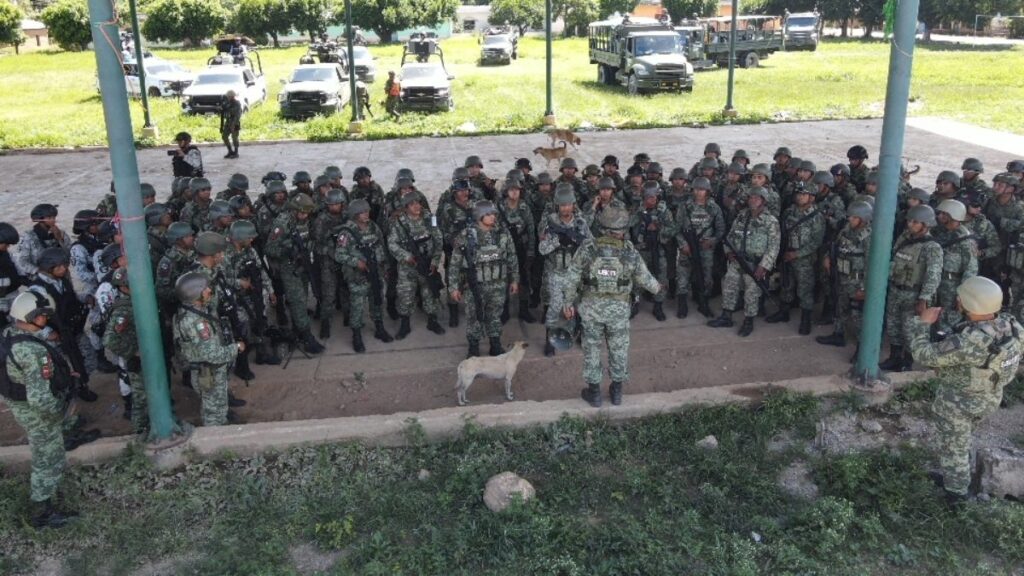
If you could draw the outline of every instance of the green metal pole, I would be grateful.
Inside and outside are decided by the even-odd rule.
[[[734,110],[733,102],[734,84],[734,72],[736,60],[735,53],[735,48],[736,32],[738,12],[738,0],[732,0],[731,9],[731,27],[729,53],[728,84],[727,85],[727,100],[725,108],[726,113]]]
[[[127,94],[125,89],[118,42],[118,32],[113,11],[114,4],[108,0],[89,0],[90,22],[97,63],[110,156],[115,185],[123,244],[127,258],[133,308],[142,359],[151,428],[151,440],[168,440],[177,429],[170,407],[167,373],[165,364],[141,198],[139,177]]]
[[[135,0],[129,0],[130,15],[133,28],[133,38],[138,68],[138,74],[141,98],[144,115],[144,126],[148,128],[152,126],[148,96],[146,78],[146,74],[144,64],[144,51],[142,46],[140,29]]]
[[[873,226],[866,282],[866,297],[856,372],[855,377],[864,382],[877,381],[879,374],[878,360],[880,352],[894,222],[897,205],[897,196],[904,139],[919,0],[899,0],[891,47],[886,99],[881,140],[879,186],[874,209]]]
[[[552,79],[552,0],[545,0],[545,24],[546,46],[546,106],[544,116],[553,116]]]
[[[347,30],[346,35],[348,46],[348,61],[350,85],[350,99],[352,103],[352,121],[357,122],[362,119],[361,108],[361,104],[359,101],[356,86],[356,79],[354,61],[352,11],[351,0],[345,0],[345,10]]]

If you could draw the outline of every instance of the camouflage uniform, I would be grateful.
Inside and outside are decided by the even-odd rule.
[[[343,271],[334,257],[338,234],[347,220],[343,212],[338,214],[333,214],[324,208],[312,221],[311,230],[313,249],[315,253],[314,266],[320,269],[320,292],[322,296],[320,303],[320,314],[321,324],[331,322],[335,311],[336,299],[340,292],[341,309],[344,317],[348,319],[350,303],[350,298],[347,285],[340,276]]]
[[[341,268],[349,288],[349,326],[354,330],[359,330],[364,326],[367,308],[375,326],[382,326],[382,292],[374,294],[369,268],[365,273],[359,269],[358,262],[362,260],[370,264],[363,250],[371,251],[376,260],[378,278],[377,289],[382,291],[385,284],[384,269],[386,262],[386,239],[379,226],[370,220],[364,230],[356,221],[350,219],[340,229],[338,233],[333,258]]]
[[[655,278],[660,284],[668,286],[668,263],[667,252],[670,248],[669,243],[676,233],[675,221],[665,202],[659,200],[655,207],[651,209],[640,207],[631,217],[631,233],[634,247],[640,254],[649,272],[656,270]],[[657,225],[657,246],[649,245],[654,243],[654,238],[648,243],[647,232],[648,223]],[[654,302],[659,303],[665,302],[665,291],[659,291],[653,295]],[[641,286],[637,284],[636,289],[638,297]],[[657,263],[654,258],[655,250],[657,254]]]
[[[862,162],[859,166],[855,167],[851,165],[849,166],[850,170],[849,182],[853,185],[858,193],[864,193],[865,188],[867,181],[868,175],[871,171],[870,168],[866,162]]]
[[[780,267],[789,267],[787,280],[782,284],[780,297],[785,306],[797,299],[802,311],[810,311],[814,308],[815,264],[816,258],[825,236],[826,223],[824,215],[812,202],[804,210],[794,204],[787,209],[781,223],[781,229],[785,231],[785,247],[783,255],[787,252],[795,252],[796,259],[787,262],[782,260]]]
[[[680,247],[688,245],[686,237],[688,232],[693,231],[698,241],[702,243],[700,250],[700,260],[702,265],[704,285],[702,289],[705,296],[710,294],[714,283],[713,273],[716,249],[726,231],[726,227],[722,209],[709,198],[703,206],[691,200],[681,205],[676,214],[676,219],[678,231],[677,242]],[[690,294],[693,260],[680,250],[677,255],[677,295],[684,296]],[[704,246],[708,242],[711,246]]]
[[[238,354],[238,346],[223,330],[216,318],[216,308],[212,302],[200,308],[194,308],[194,303],[183,304],[175,316],[174,325],[174,339],[176,347],[190,367],[191,381],[200,397],[203,426],[227,425],[229,368]]]
[[[146,391],[141,371],[141,362],[136,329],[133,314],[132,299],[127,296],[117,298],[111,306],[103,339],[104,347],[124,361],[124,366],[131,391],[132,405],[131,417],[134,433],[139,434],[145,433],[149,426],[148,404]]]
[[[942,258],[941,279],[936,292],[935,305],[944,308],[939,323],[940,330],[948,330],[961,319],[956,307],[957,289],[962,281],[978,274],[978,263],[974,241],[966,227],[962,225],[951,231],[940,227],[935,231],[934,238],[942,248],[943,252]]]
[[[23,275],[33,277],[38,271],[37,261],[44,249],[52,247],[60,247],[70,251],[70,243],[67,234],[63,234],[58,238],[42,224],[37,224],[30,229],[20,234],[20,240],[16,247],[15,261],[18,271]]]
[[[359,199],[364,199],[370,204],[371,210],[371,220],[378,222],[383,209],[385,193],[380,185],[376,181],[371,181],[368,186],[363,186],[357,182],[354,183],[348,195],[349,204]]]
[[[424,313],[435,318],[439,310],[439,299],[432,292],[427,277],[419,273],[416,264],[411,264],[407,261],[415,256],[410,249],[414,243],[430,260],[429,266],[432,271],[440,268],[443,249],[440,231],[431,224],[429,217],[423,216],[415,220],[407,214],[400,214],[392,223],[387,239],[387,248],[397,262],[398,277],[397,282],[397,311],[400,316],[409,317],[415,308],[417,291],[422,299]]]
[[[157,296],[162,310],[167,311],[175,309],[179,303],[174,289],[177,279],[189,269],[195,257],[194,250],[184,250],[175,244],[164,255],[157,267],[155,286]]]
[[[864,299],[856,300],[857,293],[866,289],[865,283],[867,266],[867,260],[871,245],[872,226],[867,224],[857,230],[848,225],[842,229],[836,238],[837,254],[836,262],[840,293],[837,299],[834,320],[834,332],[840,334],[853,334],[859,337],[861,327]],[[849,323],[850,330],[846,330]]]
[[[488,231],[475,224],[462,232],[454,241],[451,264],[447,270],[449,295],[457,289],[461,292],[467,320],[467,339],[471,346],[485,336],[491,339],[500,337],[502,329],[501,316],[510,285],[518,282],[518,263],[511,235],[498,226]],[[478,319],[475,298],[469,286],[468,269],[475,265],[478,282],[479,297],[482,305],[482,319]],[[473,251],[474,263],[467,262],[467,251]]]
[[[746,257],[753,267],[760,266],[770,272],[774,267],[780,244],[780,231],[778,220],[765,209],[758,216],[753,217],[748,209],[738,215],[728,234],[728,238],[737,249],[746,252]],[[741,290],[744,295],[744,313],[747,318],[757,317],[761,292],[754,279],[744,274],[738,263],[729,261],[726,274],[722,282],[722,309],[731,312],[736,310]],[[736,258],[744,257],[737,253]],[[732,252],[726,247],[727,254]]]
[[[207,228],[209,220],[209,211],[212,200],[201,201],[198,199],[194,199],[186,204],[180,213],[179,220],[190,224],[195,232],[201,231]]]
[[[994,225],[983,214],[979,214],[966,220],[963,224],[974,238],[975,245],[978,251],[977,255],[980,273],[990,276],[997,276],[996,271],[999,255],[1001,251],[1001,245],[998,233]],[[999,278],[994,277],[993,281]]]
[[[583,217],[576,211],[570,224],[564,223],[556,212],[549,214],[546,219],[539,235],[538,250],[544,261],[541,285],[541,301],[548,311],[544,320],[548,328],[559,321],[563,306],[571,304],[573,300],[566,300],[563,290],[564,279],[574,255],[585,241],[591,238],[590,228]]]
[[[942,270],[942,249],[928,233],[920,238],[913,238],[907,230],[897,239],[890,268],[888,296],[886,304],[886,333],[890,346],[902,347],[908,343],[905,328],[906,321],[915,314],[915,305],[919,299],[931,304],[934,299],[940,283]]]
[[[310,250],[311,238],[309,220],[300,221],[293,211],[289,210],[276,217],[265,247],[266,255],[280,275],[285,294],[286,303],[290,312],[293,326],[301,333],[309,332],[310,321],[307,303],[310,279],[307,269],[302,264],[300,259],[310,259],[310,254],[302,254],[295,240],[296,236],[300,238],[306,250]]]
[[[522,289],[518,295],[520,303],[520,316],[529,306],[529,288],[531,280],[531,267],[537,252],[537,236],[531,210],[525,199],[521,196],[516,208],[511,207],[507,198],[498,202],[499,222],[508,229],[513,238],[513,243],[517,248],[517,262],[519,267],[518,278]]]

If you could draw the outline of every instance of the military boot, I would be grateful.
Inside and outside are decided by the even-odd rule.
[[[469,340],[468,343],[468,347],[467,358],[476,357],[480,357],[479,342],[475,340]]]
[[[506,351],[503,348],[499,337],[490,337],[489,340],[490,345],[489,352],[489,356],[497,356],[502,354]]]
[[[328,318],[322,318],[320,323],[319,338],[323,340],[330,338],[331,334],[331,320]]]
[[[709,307],[707,295],[703,294],[698,294],[697,298],[698,306],[698,310],[701,314],[707,318],[712,318],[712,313]]]
[[[249,357],[252,349],[247,346],[244,352],[239,354],[236,360],[234,372],[236,376],[245,381],[253,380],[256,376],[250,368]]]
[[[765,323],[770,323],[789,322],[790,318],[789,307],[789,303],[783,302],[775,313],[770,315],[765,318]]]
[[[753,329],[753,323],[754,317],[745,316],[742,324],[737,334],[741,337],[747,337],[752,333]]]
[[[122,397],[123,402],[124,406],[123,413],[123,418],[130,421],[132,419],[133,399],[132,394],[129,394]]]
[[[458,304],[448,304],[449,316],[449,322],[448,324],[450,328],[458,327],[459,323],[459,311]]]
[[[890,354],[889,358],[882,362],[879,366],[880,369],[892,371],[900,369],[903,363],[904,350],[903,346],[895,345],[890,345]]]
[[[815,338],[816,342],[820,344],[832,346],[843,347],[846,345],[846,340],[844,332],[840,331],[834,331],[831,335],[825,336],[819,336]]]
[[[439,323],[437,319],[436,315],[428,315],[427,329],[436,334],[441,335],[445,334],[445,330]]]
[[[65,451],[71,451],[82,445],[90,443],[100,438],[101,434],[99,430],[92,429],[88,430],[82,430],[74,430],[66,434],[63,440]]]
[[[610,398],[612,405],[616,406],[621,405],[622,401],[622,394],[623,384],[620,382],[612,382],[609,389]]]
[[[247,402],[233,395],[233,393],[229,391],[228,394],[228,406],[232,408],[239,407],[243,407],[247,405]]]
[[[375,328],[374,337],[379,340],[385,343],[389,343],[393,341],[393,337],[388,333],[384,326],[383,321],[375,322]]]
[[[303,336],[304,340],[304,349],[307,354],[318,354],[323,352],[325,348],[313,335],[309,329],[307,328]]]
[[[532,323],[536,322],[536,318],[532,314],[529,309],[528,302],[525,300],[520,300],[518,318],[526,323]]]
[[[667,320],[663,309],[663,302],[655,302],[653,306],[653,315],[657,321],[661,322]]]
[[[812,312],[811,310],[801,309],[801,317],[798,332],[801,335],[809,335],[811,331]]]
[[[677,296],[677,308],[676,317],[682,319],[688,317],[688,295],[684,294]]]
[[[634,300],[631,305],[630,316],[631,320],[637,316],[639,312],[639,300]]]
[[[597,384],[588,384],[587,387],[581,390],[581,397],[593,407],[598,408],[602,406],[602,397],[599,383]]]
[[[31,525],[35,528],[59,528],[67,524],[70,519],[78,515],[77,511],[61,510],[53,505],[52,498],[36,504],[36,513],[30,520]]]
[[[107,359],[105,353],[105,349],[102,348],[96,351],[96,367],[99,372],[107,374],[117,373],[118,367]]]
[[[728,327],[732,327],[734,324],[732,318],[733,311],[731,310],[723,309],[720,316],[713,320],[707,322],[707,326],[715,328]]]
[[[399,314],[397,310],[397,298],[395,294],[391,294],[386,296],[387,308],[387,312],[389,317],[393,320],[399,319]]]
[[[817,322],[817,325],[829,325],[834,323],[834,315],[835,305],[830,297],[824,299],[822,308],[822,312],[821,316]]]
[[[98,395],[89,388],[87,384],[83,382],[80,385],[77,391],[78,398],[86,402],[93,402],[98,399]]]
[[[354,352],[359,353],[364,353],[366,349],[363,340],[361,330],[360,328],[352,328],[352,345]]]
[[[400,327],[398,331],[395,336],[395,339],[402,340],[411,333],[410,320],[410,316],[401,316],[400,321]]]
[[[912,371],[913,367],[914,360],[911,352],[909,349],[905,349],[904,353],[903,360],[899,369],[901,371]]]

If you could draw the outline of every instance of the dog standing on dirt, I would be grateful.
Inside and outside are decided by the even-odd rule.
[[[542,156],[546,161],[549,166],[552,161],[560,160],[568,156],[568,150],[565,142],[563,141],[561,146],[550,148],[538,147],[533,150],[533,154]]]
[[[551,139],[552,148],[559,141],[566,142],[573,146],[574,149],[578,149],[578,147],[581,143],[581,138],[572,131],[568,129],[553,129],[548,133]]]
[[[518,365],[524,356],[528,343],[521,341],[516,341],[512,347],[505,353],[494,357],[471,357],[464,360],[460,363],[457,370],[458,378],[456,388],[458,406],[463,406],[467,404],[466,392],[478,376],[494,379],[505,379],[505,396],[508,401],[515,400],[512,391],[512,381],[516,373]]]

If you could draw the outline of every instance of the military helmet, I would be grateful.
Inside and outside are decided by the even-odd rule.
[[[958,188],[961,186],[961,179],[959,175],[952,171],[947,170],[939,173],[936,179],[936,183],[947,182]]]
[[[451,189],[456,192],[461,191],[469,191],[471,187],[467,179],[461,179],[455,180],[452,184]]]
[[[968,207],[977,208],[981,208],[984,204],[985,199],[983,195],[978,191],[974,190],[967,193],[964,198],[964,202]]]
[[[201,190],[206,190],[213,189],[209,180],[205,178],[194,178],[190,182],[189,186],[192,192],[195,193]]]
[[[208,213],[210,219],[214,220],[225,217],[234,216],[229,203],[223,200],[215,200],[210,205]]]
[[[611,205],[604,208],[598,216],[597,220],[599,225],[605,230],[616,231],[621,231],[626,229],[629,225],[629,213],[627,209],[621,206]]]
[[[170,225],[165,233],[165,238],[172,243],[174,243],[183,238],[194,235],[194,232],[190,224],[183,222],[175,222]]]
[[[142,198],[151,198],[155,197],[157,193],[155,188],[152,184],[146,183],[140,183],[140,193]]]
[[[236,216],[237,216],[241,209],[246,206],[252,207],[251,202],[247,196],[243,194],[241,194],[232,197],[228,202],[231,209]]]
[[[633,159],[635,164],[645,163],[651,161],[650,155],[644,152],[641,152],[634,155]]]
[[[413,188],[414,184],[412,179],[405,177],[397,179],[395,186],[399,191],[403,188]]]
[[[873,208],[875,204],[875,197],[871,195],[867,194],[858,194],[853,197],[853,202],[862,201],[867,203]]]
[[[595,164],[589,164],[584,168],[583,175],[586,176],[600,176],[601,172],[601,168]],[[647,172],[651,172],[650,167]]]
[[[40,254],[36,263],[39,269],[46,271],[50,271],[60,266],[67,266],[69,263],[69,255],[63,248],[57,247],[51,247],[43,250]]]
[[[721,154],[721,148],[719,144],[711,142],[713,143],[707,143],[704,148],[704,154],[710,153]]]
[[[553,179],[550,173],[545,171],[538,174],[537,177],[537,183],[540,185],[549,184],[553,184]]]
[[[812,179],[813,183],[818,185],[823,184],[831,189],[835,184],[834,176],[830,172],[822,171],[816,171]]]
[[[325,205],[338,205],[347,203],[348,201],[347,195],[345,190],[340,188],[333,188],[325,195]]]
[[[559,170],[572,169],[578,169],[577,162],[572,158],[564,158],[560,164]]]
[[[627,180],[634,176],[638,176],[642,177],[645,175],[643,168],[638,165],[633,165],[628,168],[626,172],[626,176]]]
[[[512,189],[522,190],[523,186],[522,182],[520,180],[513,178],[509,178],[504,181],[502,188],[505,191]]]
[[[732,160],[735,161],[739,159],[743,159],[750,160],[748,153],[743,149],[738,149],[733,153]]]
[[[55,304],[50,296],[33,291],[23,291],[14,300],[11,305],[9,315],[16,320],[31,323],[38,316],[42,314],[50,316],[55,314]]]
[[[869,158],[868,153],[864,146],[860,145],[855,145],[848,149],[847,158],[851,160],[858,160],[856,159],[865,160]]]
[[[172,196],[177,196],[186,190],[190,190],[190,185],[191,177],[176,177],[172,182],[171,188]]]
[[[936,211],[946,213],[954,220],[958,222],[963,222],[966,218],[966,207],[962,202],[952,199],[948,199],[941,202],[936,209]]]
[[[169,210],[165,204],[159,203],[154,203],[146,207],[144,213],[147,226],[155,226],[160,224],[165,215],[169,214]]]
[[[967,311],[976,314],[995,314],[1002,308],[1003,298],[1002,288],[996,282],[983,276],[973,276],[961,283],[957,289],[957,295],[963,308]]]
[[[651,197],[658,197],[661,192],[661,187],[657,182],[653,181],[648,181],[644,183],[642,190],[643,196],[644,198]]]
[[[305,213],[311,213],[316,209],[316,205],[312,198],[307,194],[303,193],[299,193],[290,200],[288,207],[292,210]]]
[[[458,167],[453,171],[452,180],[464,180],[469,178],[469,173],[467,168],[463,167]]]
[[[232,242],[237,242],[244,241],[244,240],[256,238],[258,234],[255,225],[251,222],[247,220],[240,220],[232,223],[228,231],[228,235]]]
[[[866,175],[865,180],[865,184],[872,184],[877,186],[880,181],[880,172],[876,170],[872,170]]]
[[[983,164],[979,159],[971,157],[965,159],[961,166],[961,170],[966,171],[972,171],[980,173],[984,172]]]
[[[703,158],[699,163],[698,167],[700,170],[709,169],[713,169],[717,170],[719,167],[718,161],[712,158]]]
[[[30,216],[33,221],[40,221],[49,218],[55,218],[58,214],[57,206],[49,203],[42,203],[33,207],[30,213]]]
[[[218,233],[210,231],[198,233],[195,242],[195,250],[201,256],[212,256],[227,249],[227,242],[224,236]]]
[[[558,184],[555,191],[553,199],[556,205],[575,204],[576,200],[575,192],[572,185],[563,182]]]
[[[400,201],[400,206],[404,208],[409,206],[413,204],[417,204],[419,200],[420,196],[416,191],[411,191],[401,196]]]
[[[929,203],[931,198],[931,193],[923,189],[919,188],[912,188],[908,194],[908,198],[916,199],[925,204]]]
[[[331,178],[325,174],[321,174],[313,180],[312,189],[317,190],[323,186],[327,186],[331,183]]]
[[[792,159],[792,151],[787,147],[783,146],[777,148],[772,158],[777,160],[780,155],[785,156]]]
[[[787,164],[786,169],[794,169],[799,170],[801,165],[803,161],[800,157],[790,157],[789,161]]]
[[[802,171],[807,171],[813,173],[817,171],[816,165],[811,161],[807,160],[803,160],[800,164],[798,169]]]
[[[365,166],[360,166],[355,169],[353,173],[353,180],[358,180],[365,177],[368,178],[372,178],[372,174],[369,168]]]
[[[1015,188],[1020,186],[1020,182],[1019,178],[1010,172],[1004,172],[997,175],[993,177],[993,182],[1003,183]]]
[[[279,193],[283,193],[287,194],[288,190],[284,182],[275,180],[268,182],[266,189],[266,193],[271,196]]]
[[[414,174],[412,170],[408,168],[400,168],[396,174],[396,180],[399,180],[403,178],[406,178],[413,182],[415,182]]]
[[[518,169],[526,168],[527,169],[532,170],[532,166],[531,162],[529,158],[519,158],[516,160],[515,167]]]
[[[656,162],[650,162],[645,170],[646,174],[656,174],[660,175],[663,174],[663,169],[660,163]]]
[[[328,176],[331,180],[339,179],[343,179],[343,174],[339,166],[330,165],[324,169],[324,174]]]
[[[851,203],[847,211],[847,215],[856,217],[866,222],[871,222],[873,215],[873,207],[870,203],[860,200],[862,201],[855,201]]]
[[[759,174],[767,178],[771,179],[771,169],[769,165],[762,163],[758,163],[749,171],[753,174]]]
[[[346,212],[350,217],[354,217],[364,213],[369,213],[371,209],[368,201],[362,198],[360,198],[351,202],[348,207]]]
[[[244,174],[236,173],[229,178],[228,186],[230,189],[247,191],[249,188],[249,179]]]
[[[493,202],[486,200],[480,200],[474,204],[473,213],[474,220],[479,221],[484,217],[491,214],[496,214],[497,210]]]
[[[766,191],[764,187],[756,186],[752,186],[747,189],[748,198],[757,196],[763,199],[767,198],[766,197]]]
[[[689,176],[687,172],[684,168],[678,167],[674,168],[670,174],[669,180],[675,180],[677,179],[688,180]]]
[[[610,165],[614,165],[617,169],[619,166],[619,162],[616,156],[612,155],[606,155],[602,160],[601,165],[602,167]]]
[[[525,176],[521,170],[514,168],[506,172],[505,180],[515,180],[521,184],[525,181]]]
[[[1024,160],[1011,160],[1006,166],[1007,171],[1012,172],[1024,172]]]
[[[932,227],[936,225],[935,215],[932,207],[926,204],[922,204],[911,208],[907,211],[906,220],[909,221],[914,221],[922,223],[929,227]]]
[[[310,175],[307,171],[297,171],[294,175],[292,179],[292,184],[296,185],[300,183],[311,183],[312,179]]]
[[[732,162],[729,166],[727,171],[741,175],[745,175],[747,172],[746,166],[741,163],[737,162]]]
[[[847,164],[837,163],[832,166],[829,171],[834,176],[850,176],[850,170]]]
[[[127,268],[118,268],[111,274],[110,281],[111,285],[118,288],[129,286],[128,272]]]
[[[103,248],[100,253],[100,261],[103,266],[107,268],[112,267],[117,260],[121,258],[123,254],[123,250],[120,244],[112,243]]]
[[[478,167],[483,168],[483,163],[480,157],[476,155],[469,155],[466,159],[463,166],[467,169],[474,166]]]
[[[262,177],[261,182],[265,187],[271,182],[275,181],[284,182],[287,180],[287,175],[282,172],[278,171],[270,171]]]
[[[614,190],[616,187],[614,180],[610,177],[602,177],[598,183],[598,190],[606,189],[610,189]]]
[[[175,293],[181,303],[190,303],[198,300],[209,286],[209,280],[206,274],[199,271],[185,272],[175,283]]]
[[[6,244],[10,245],[17,244],[20,240],[20,235],[14,226],[6,222],[0,222],[0,244]]]
[[[98,224],[99,215],[96,210],[82,210],[76,213],[74,218],[72,230],[74,234],[82,234],[88,230],[88,228],[95,224]]]
[[[710,191],[712,187],[709,179],[705,177],[701,176],[694,179],[690,185],[691,189],[702,189]]]

